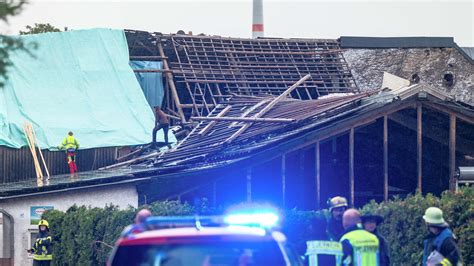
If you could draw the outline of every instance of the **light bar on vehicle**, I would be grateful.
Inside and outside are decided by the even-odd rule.
[[[237,213],[224,216],[171,216],[165,217],[161,216],[147,218],[146,222],[146,227],[150,229],[173,227],[182,227],[191,226],[199,229],[202,227],[230,225],[255,226],[269,228],[277,225],[279,218],[277,214],[269,212],[264,212],[260,213]]]
[[[154,217],[148,217],[145,223],[148,228],[173,227],[177,227],[192,226],[197,228],[203,226],[217,226],[222,224],[222,218],[219,216],[160,216]]]
[[[224,222],[231,225],[256,225],[262,227],[272,227],[277,225],[279,218],[277,214],[268,212],[269,213],[243,213],[231,214],[224,217]]]

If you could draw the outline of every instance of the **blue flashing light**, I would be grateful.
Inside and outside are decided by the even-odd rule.
[[[177,216],[161,217],[148,217],[145,223],[148,228],[153,228],[155,229],[160,228],[175,227],[179,227],[192,226],[198,229],[204,226],[215,226],[221,224],[222,219],[218,216]]]
[[[268,228],[275,227],[279,221],[279,216],[273,212],[260,212],[250,213],[246,212],[244,213],[234,213],[223,216],[181,216],[159,217],[148,217],[145,223],[145,227],[149,230],[163,228],[186,227],[195,227],[199,230],[203,227],[221,226],[225,225],[232,226],[246,226]]]
[[[279,216],[274,213],[240,213],[238,214],[231,214],[224,217],[224,222],[231,225],[256,225],[262,227],[270,228],[271,227],[276,226],[279,220]]]

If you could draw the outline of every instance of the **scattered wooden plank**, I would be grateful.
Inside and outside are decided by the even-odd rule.
[[[222,121],[226,121],[247,122],[258,122],[277,123],[290,123],[295,121],[295,119],[279,118],[265,118],[245,117],[191,117],[192,120],[203,121],[210,121],[215,122]]]
[[[98,169],[101,170],[105,170],[119,167],[124,166],[126,166],[138,161],[148,159],[154,157],[155,157],[161,153],[156,151],[155,152],[142,156],[126,161],[111,165],[100,168]]]
[[[43,177],[43,172],[40,164],[38,158],[36,151],[36,147],[38,147],[39,153],[42,160],[43,165],[47,174],[47,179],[50,176],[48,168],[46,164],[40,147],[37,141],[36,135],[33,127],[30,122],[25,122],[23,128],[24,133],[33,158],[38,184],[42,183],[44,175]]]
[[[120,157],[115,160],[118,162],[120,162],[133,156],[141,153],[142,151],[143,153],[143,147],[141,147],[136,150]]]
[[[42,171],[39,165],[38,160],[36,154],[36,149],[35,151],[33,140],[31,136],[30,137],[31,132],[29,132],[28,128],[28,124],[26,121],[23,128],[24,133],[26,137],[27,142],[33,158],[34,165],[37,178],[38,182],[43,176]]]
[[[35,142],[38,148],[39,153],[42,160],[42,162],[46,172],[48,179],[50,176],[50,174],[47,165],[46,165],[44,157],[42,153],[41,148],[38,142],[37,141],[36,134],[32,125],[30,124],[31,131],[32,131]]]
[[[201,137],[206,135],[217,123],[218,122],[214,120],[204,127],[198,134]],[[223,109],[223,110],[219,112],[219,114],[215,117],[213,118],[218,118],[222,117],[231,110],[232,107],[229,105]]]
[[[280,101],[285,98],[295,89],[300,85],[310,78],[312,77],[310,76],[312,75],[308,74],[299,80],[280,95],[271,101],[267,106],[263,108],[260,112],[253,116],[255,118],[259,118],[266,114],[275,105]],[[246,124],[242,127],[224,142],[225,143],[229,143],[236,139],[239,136],[247,129],[253,124],[251,123],[247,123],[249,124]]]

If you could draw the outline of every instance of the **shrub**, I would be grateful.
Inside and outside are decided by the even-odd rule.
[[[284,212],[284,218],[282,226],[282,231],[287,237],[290,243],[295,247],[296,251],[300,254],[304,254],[306,251],[306,241],[311,240],[324,239],[326,232],[326,219],[325,217],[326,213],[321,211],[302,211],[294,209]]]
[[[381,215],[385,219],[384,223],[379,226],[379,232],[389,241],[391,252],[391,261],[396,265],[411,265],[420,264],[423,251],[423,239],[428,233],[422,217],[427,208],[433,206],[438,207],[443,210],[444,216],[457,238],[464,261],[469,266],[474,262],[474,188],[466,187],[456,194],[448,191],[445,192],[438,198],[430,194],[423,197],[421,194],[411,195],[404,199],[396,198],[386,203],[377,203],[373,201],[363,207],[361,211],[365,213],[369,212]]]
[[[474,265],[474,188],[466,187],[458,193],[444,192],[440,198],[429,194],[423,197],[420,193],[403,198],[396,198],[387,202],[377,203],[373,201],[361,208],[362,213],[370,212],[384,216],[385,221],[379,228],[379,232],[386,237],[390,245],[392,261],[394,265],[416,265],[421,262],[423,243],[423,239],[427,233],[422,217],[425,209],[431,206],[439,207],[444,211],[444,215],[458,239],[465,265]],[[49,221],[55,241],[53,248],[54,256],[53,265],[104,265],[111,249],[104,244],[113,245],[125,226],[132,223],[137,209],[131,208],[124,210],[120,210],[115,206],[108,206],[104,208],[90,208],[73,206],[64,213],[56,210],[45,212],[44,217]],[[283,211],[283,218],[282,230],[300,253],[304,253],[307,240],[318,239],[324,239],[327,211],[301,211],[294,209]],[[202,202],[194,207],[188,204],[177,201],[162,201],[148,206],[154,215],[193,215],[196,209],[203,214],[213,214],[218,211],[208,207],[206,202]]]
[[[107,245],[113,245],[119,236],[124,227],[132,223],[137,210],[131,207],[125,210],[120,210],[115,206],[108,206],[104,208],[92,208],[72,206],[65,213],[55,210],[46,212],[43,218],[48,219],[54,239],[53,252],[54,257],[53,262],[54,265],[104,265],[111,248]],[[194,213],[194,208],[187,204],[183,204],[177,201],[162,201],[148,206],[153,214],[166,216],[177,215],[189,215]]]

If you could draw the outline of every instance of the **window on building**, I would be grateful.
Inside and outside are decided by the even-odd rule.
[[[454,74],[450,73],[445,73],[443,77],[443,84],[447,87],[452,87],[454,84]]]
[[[416,73],[412,75],[411,77],[411,81],[414,85],[415,84],[420,82],[420,76]]]
[[[31,248],[33,244],[36,240],[37,237],[39,233],[37,229],[29,229],[28,232],[29,236],[28,247],[27,249],[31,249]],[[34,256],[31,254],[27,253],[29,255],[27,256],[32,258]]]

